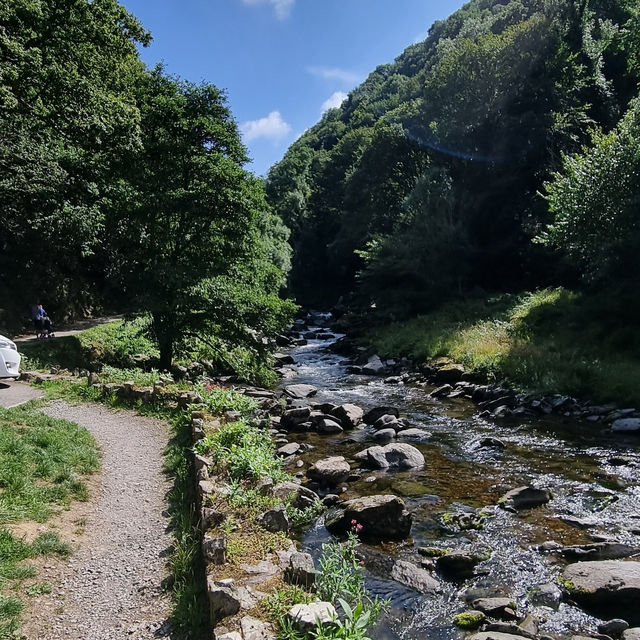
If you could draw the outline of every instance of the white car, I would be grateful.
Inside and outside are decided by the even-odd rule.
[[[14,342],[5,337],[0,334],[0,378],[17,378],[19,374],[19,368],[21,357]]]

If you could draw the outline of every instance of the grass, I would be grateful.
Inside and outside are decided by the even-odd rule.
[[[23,604],[19,598],[1,594],[9,584],[14,585],[34,576],[36,571],[24,561],[40,556],[68,556],[72,551],[54,532],[43,533],[30,543],[15,536],[8,526],[21,521],[45,522],[56,510],[66,507],[74,500],[86,500],[87,492],[81,476],[95,472],[99,465],[99,456],[94,440],[87,431],[69,422],[49,418],[35,411],[35,403],[11,410],[0,409],[0,640],[18,637]],[[25,595],[32,597],[46,592],[47,585],[34,585],[25,591]]]
[[[522,389],[548,394],[558,393],[634,405],[640,404],[640,337],[635,329],[637,302],[612,295],[585,295],[558,288],[529,293],[453,302],[428,315],[374,329],[367,334],[366,342],[381,356],[406,356],[419,363],[445,356],[464,365],[467,371],[489,381],[504,381]]]

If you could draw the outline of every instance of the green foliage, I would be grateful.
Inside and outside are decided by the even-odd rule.
[[[201,454],[211,456],[220,469],[225,469],[230,480],[255,482],[264,477],[270,477],[276,484],[290,478],[283,470],[281,461],[275,457],[275,449],[269,432],[261,431],[244,420],[223,425],[217,432],[200,441],[196,446],[196,451]]]
[[[286,615],[295,604],[307,604],[313,601],[313,596],[299,587],[294,585],[288,585],[281,589],[277,589],[263,601],[262,605],[271,621],[281,623],[285,619]]]
[[[459,628],[465,630],[472,630],[476,629],[485,621],[486,617],[484,613],[480,612],[465,612],[456,616],[453,623]]]
[[[404,322],[393,323],[368,332],[368,343],[382,356],[406,356],[419,363],[445,356],[464,365],[466,370],[492,381],[507,381],[520,388],[543,393],[561,393],[635,405],[640,399],[637,391],[640,380],[640,346],[635,329],[635,319],[638,309],[634,295],[625,296],[618,294],[579,295],[563,289],[546,289],[538,292],[452,302],[429,314]]]
[[[359,541],[355,533],[350,533],[345,543],[337,542],[323,545],[322,552],[318,565],[319,571],[316,580],[316,589],[320,599],[329,602],[337,602],[339,598],[345,599],[352,604],[362,599],[366,593],[363,570],[357,557],[356,552]]]
[[[257,401],[251,397],[232,389],[210,385],[198,385],[196,388],[203,398],[207,410],[214,415],[221,416],[226,412],[234,411],[240,413],[242,417],[247,418],[253,415],[258,407]],[[223,438],[234,438],[230,430],[229,436],[222,436]]]
[[[20,408],[11,410],[0,409],[0,524],[27,519],[43,522],[52,514],[52,507],[68,505],[74,499],[86,500],[86,489],[79,476],[95,472],[99,463],[99,456],[94,440],[86,430],[65,421],[49,418],[28,408]]]
[[[553,221],[539,237],[540,241],[563,251],[576,263],[586,278],[615,285],[635,282],[640,273],[637,262],[640,241],[637,231],[638,216],[637,212],[640,205],[640,98],[632,102],[626,115],[611,133],[605,134],[599,130],[593,131],[590,147],[585,147],[581,154],[564,157],[563,170],[555,174],[553,181],[546,184],[547,196]]]

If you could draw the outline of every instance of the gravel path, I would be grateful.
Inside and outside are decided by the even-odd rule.
[[[50,416],[74,422],[90,430],[103,452],[102,485],[92,499],[80,548],[69,560],[51,594],[38,599],[37,607],[23,631],[30,640],[57,640],[61,639],[106,640],[170,638],[171,634],[167,619],[170,612],[170,598],[162,589],[162,581],[167,576],[166,555],[172,541],[168,530],[166,495],[171,485],[162,471],[163,453],[169,438],[165,423],[122,411],[114,412],[98,405],[71,406],[62,402],[57,402],[43,410]]]

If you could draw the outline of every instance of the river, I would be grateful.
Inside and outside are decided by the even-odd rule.
[[[560,417],[487,419],[479,416],[481,409],[465,398],[435,400],[428,397],[432,388],[418,384],[389,385],[381,378],[348,374],[345,358],[327,350],[332,341],[312,340],[290,351],[296,363],[289,367],[291,376],[282,384],[309,384],[318,388],[318,395],[310,399],[311,403],[355,404],[366,410],[376,406],[394,406],[415,426],[430,434],[424,443],[412,443],[425,455],[425,469],[409,472],[365,471],[359,480],[348,483],[344,498],[391,493],[401,497],[413,515],[412,537],[407,542],[379,545],[376,550],[420,565],[419,546],[491,554],[491,558],[477,566],[475,577],[457,581],[438,576],[442,590],[436,595],[422,595],[385,577],[367,573],[367,585],[374,595],[391,600],[391,607],[372,636],[373,640],[455,639],[462,635],[452,622],[456,614],[469,610],[468,602],[477,597],[509,597],[518,604],[518,614],[532,614],[538,621],[541,634],[562,635],[595,631],[599,620],[564,602],[557,609],[532,605],[527,596],[535,586],[556,582],[565,564],[561,557],[539,552],[538,545],[551,540],[569,546],[607,539],[640,545],[640,485],[638,474],[637,438],[610,434],[604,426]],[[310,443],[315,449],[301,457],[306,464],[327,456],[342,455],[350,461],[355,453],[375,443],[371,426],[330,437],[314,433],[290,434],[291,440]],[[505,491],[524,484],[549,489],[554,497],[547,505],[515,514],[495,506]],[[323,544],[331,539],[321,519],[301,538],[302,547],[317,558]],[[481,509],[486,516],[481,529],[459,530],[447,516]],[[505,448],[479,447],[479,439],[488,436],[502,440]],[[587,530],[566,522],[566,517],[595,521]]]

